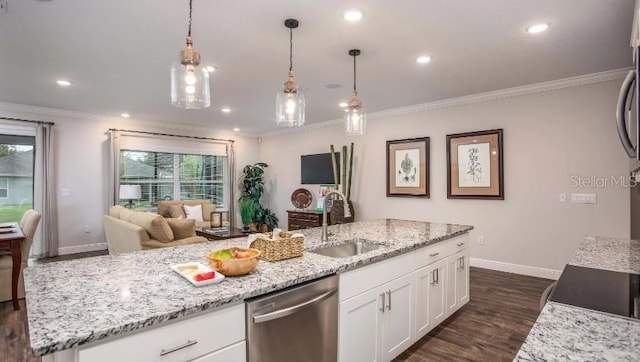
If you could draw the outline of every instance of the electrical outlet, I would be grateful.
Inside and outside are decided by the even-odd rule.
[[[0,14],[6,14],[8,11],[8,0],[0,0]]]
[[[484,237],[482,236],[478,236],[478,244],[483,245],[484,245],[485,241],[484,242]]]
[[[84,229],[85,233],[89,233],[91,232],[91,228],[90,225],[85,225]]]
[[[62,188],[61,191],[61,196],[67,197],[65,196],[70,196],[70,190],[67,188]]]

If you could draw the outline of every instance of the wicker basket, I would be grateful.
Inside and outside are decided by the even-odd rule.
[[[302,256],[304,244],[304,237],[300,236],[296,237],[292,237],[293,234],[289,232],[280,232],[280,238],[274,241],[258,238],[250,244],[250,248],[254,248],[260,250],[261,252],[260,258],[270,262],[282,260]],[[266,233],[271,238],[273,233]]]

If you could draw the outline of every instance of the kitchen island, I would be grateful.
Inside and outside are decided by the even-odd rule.
[[[638,320],[550,301],[545,306],[514,360],[519,361],[555,361],[560,360],[583,361],[640,361],[640,320]],[[597,237],[586,237],[579,245],[569,265],[627,273],[640,274],[640,241]]]
[[[90,258],[41,265],[25,269],[26,299],[31,347],[36,355],[44,356],[60,351],[73,351],[82,346],[126,336],[138,331],[164,325],[190,317],[240,304],[246,299],[279,290],[328,275],[345,272],[431,246],[468,233],[472,226],[386,219],[329,226],[329,243],[320,242],[321,228],[304,230],[306,251],[356,238],[362,238],[384,244],[380,249],[347,258],[332,258],[305,251],[302,257],[272,263],[260,261],[258,267],[249,275],[225,279],[221,283],[197,288],[171,270],[170,265],[198,261],[206,264],[206,256],[211,250],[233,246],[244,246],[245,239],[234,239],[185,246]],[[54,360],[77,360],[77,352],[62,354]]]

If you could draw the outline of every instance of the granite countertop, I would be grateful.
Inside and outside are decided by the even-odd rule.
[[[569,264],[579,266],[629,273],[640,274],[640,241],[623,239],[607,238],[595,236],[586,236],[580,243],[576,251]]]
[[[633,319],[555,302],[548,302],[541,312],[537,320],[513,361],[554,361],[559,360],[582,361],[640,361],[640,320]],[[628,273],[640,273],[640,241],[588,236],[582,240],[569,264],[586,267]]]
[[[234,303],[240,303],[245,299],[278,290],[307,281],[385,259],[464,234],[471,230],[472,226],[388,219],[329,226],[329,243],[321,243],[320,238],[321,228],[304,229],[306,251],[354,238],[363,238],[385,245],[377,250],[348,258],[333,258],[307,252],[301,257],[271,263],[261,260],[256,270],[246,276],[225,278],[221,283],[200,287],[193,286],[169,267],[174,264],[197,261],[207,265],[206,254],[212,250],[234,246],[246,246],[246,238],[241,238],[175,247],[52,263],[26,268],[24,273],[31,348],[39,356],[71,348],[111,336],[121,335],[142,328]]]

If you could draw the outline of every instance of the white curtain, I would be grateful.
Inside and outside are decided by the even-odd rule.
[[[119,168],[120,146],[120,131],[114,130],[109,130],[110,138],[110,154],[109,175],[111,182],[109,182],[109,187],[108,191],[110,196],[111,205],[117,205],[119,201],[119,197],[118,193],[119,187],[119,175],[120,171]]]
[[[36,127],[34,174],[34,209],[41,212],[42,216],[37,235],[41,237],[34,239],[34,245],[32,248],[32,255],[36,257],[45,257],[56,256],[58,253],[58,234],[57,229],[55,189],[53,171],[52,124],[39,123]]]

